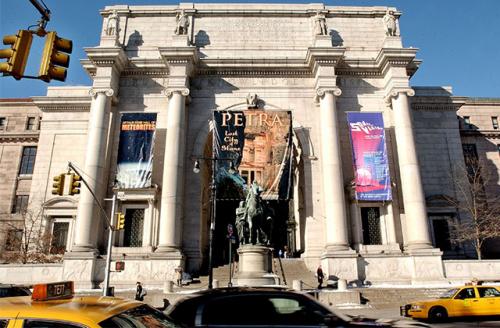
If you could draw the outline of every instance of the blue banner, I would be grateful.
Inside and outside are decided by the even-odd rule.
[[[356,199],[367,201],[387,201],[392,199],[391,186],[387,152],[385,138],[384,126],[382,113],[348,112],[347,115],[351,140],[354,170],[355,174],[355,191]]]
[[[156,113],[128,113],[122,115],[120,131],[120,137],[117,164],[117,172],[115,186],[119,188],[147,188],[151,186],[151,179],[156,122]]]

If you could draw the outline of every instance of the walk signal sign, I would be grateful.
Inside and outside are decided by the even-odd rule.
[[[64,188],[65,174],[61,174],[54,177],[53,178],[53,185],[52,194],[62,196],[64,191]]]
[[[11,45],[10,49],[0,49],[0,58],[4,58],[8,61],[0,63],[0,71],[4,75],[10,75],[18,80],[22,78],[24,73],[32,42],[33,37],[31,31],[25,30],[19,30],[16,35],[8,35],[3,37],[3,45]]]
[[[60,81],[65,81],[67,74],[67,68],[69,65],[70,57],[69,55],[72,51],[72,41],[58,37],[56,32],[52,31],[47,33],[38,77],[46,82],[49,82],[53,79]]]

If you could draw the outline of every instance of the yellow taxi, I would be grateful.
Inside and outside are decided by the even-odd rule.
[[[74,282],[60,282],[56,283],[34,285],[32,296],[26,296],[8,297],[0,299],[0,328],[91,328],[104,327],[108,328],[135,327],[153,327],[157,328],[170,327],[179,327],[161,312],[141,302],[112,297],[84,296],[74,296]]]
[[[439,298],[425,301],[418,301],[401,307],[401,315],[418,319],[427,319],[433,321],[440,321],[449,317],[472,316],[491,316],[500,315],[500,291],[498,287],[492,286],[474,286],[470,285],[451,289],[442,294]]]

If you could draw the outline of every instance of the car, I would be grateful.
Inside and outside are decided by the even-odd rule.
[[[468,285],[451,289],[442,294],[438,299],[414,302],[402,306],[400,310],[402,315],[408,317],[433,321],[441,321],[449,317],[476,316],[491,316],[500,315],[500,289],[496,286],[476,286]]]
[[[6,297],[21,296],[27,296],[31,295],[31,290],[30,292],[29,286],[18,285],[8,284],[0,284],[0,298]]]
[[[358,317],[355,318],[331,311],[308,295],[303,293],[271,287],[228,287],[201,291],[187,295],[172,306],[168,308],[166,314],[175,321],[189,327],[270,327],[396,327],[400,326],[392,322],[380,322],[376,320]],[[412,321],[404,320],[406,322],[404,326]]]
[[[170,327],[179,327],[163,313],[142,302],[112,297],[82,296],[74,296],[74,282],[59,282],[55,283],[34,285],[32,295],[0,298],[0,328],[22,327],[27,328],[96,328],[100,327],[111,328],[118,328],[153,327],[157,328]]]

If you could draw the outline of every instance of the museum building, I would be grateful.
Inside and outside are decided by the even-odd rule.
[[[48,87],[47,96],[0,100],[0,191],[2,251],[13,251],[15,236],[23,233],[18,213],[27,208],[41,213],[43,228],[51,232],[55,245],[65,251],[62,263],[33,266],[30,273],[4,273],[0,267],[0,275],[14,282],[61,279],[75,280],[80,288],[102,283],[108,234],[105,216],[95,203],[90,188],[110,214],[113,194],[117,199],[116,211],[125,214],[125,228],[116,233],[113,243],[113,261],[124,261],[126,269],[111,275],[113,285],[133,285],[137,280],[154,287],[174,278],[176,267],[195,274],[207,272],[211,223],[215,221],[213,246],[214,266],[228,262],[228,225],[235,225],[235,212],[245,195],[235,192],[213,198],[211,193],[218,169],[227,159],[215,151],[218,144],[216,113],[222,113],[222,118],[260,127],[244,135],[245,145],[236,175],[246,190],[255,180],[263,186],[263,198],[273,214],[271,246],[303,260],[312,271],[321,263],[328,276],[353,282],[417,284],[463,278],[462,265],[445,260],[470,258],[475,252],[466,245],[454,244],[449,241],[448,221],[467,219],[449,200],[462,200],[455,182],[464,176],[466,168],[465,154],[484,159],[495,176],[486,187],[487,193],[499,193],[500,164],[499,99],[479,99],[454,96],[450,87],[412,87],[409,81],[421,64],[415,47],[404,47],[399,27],[400,12],[395,8],[326,6],[322,4],[182,4],[159,6],[108,6],[101,11],[103,22],[99,46],[84,48],[88,57],[80,61],[93,81],[90,87]],[[131,160],[126,154],[125,133],[137,130],[148,130],[146,146],[140,149],[139,182],[121,172]],[[70,161],[88,183],[77,196],[68,195],[68,184],[62,197],[51,195],[53,177],[66,172]],[[376,145],[357,144],[357,132],[378,140]],[[499,256],[492,247],[485,249],[486,256]],[[285,197],[281,192],[283,175],[287,183]],[[199,173],[193,173],[194,163],[199,163]],[[284,126],[286,119],[290,130],[273,126]],[[286,139],[284,147],[276,143]]]

